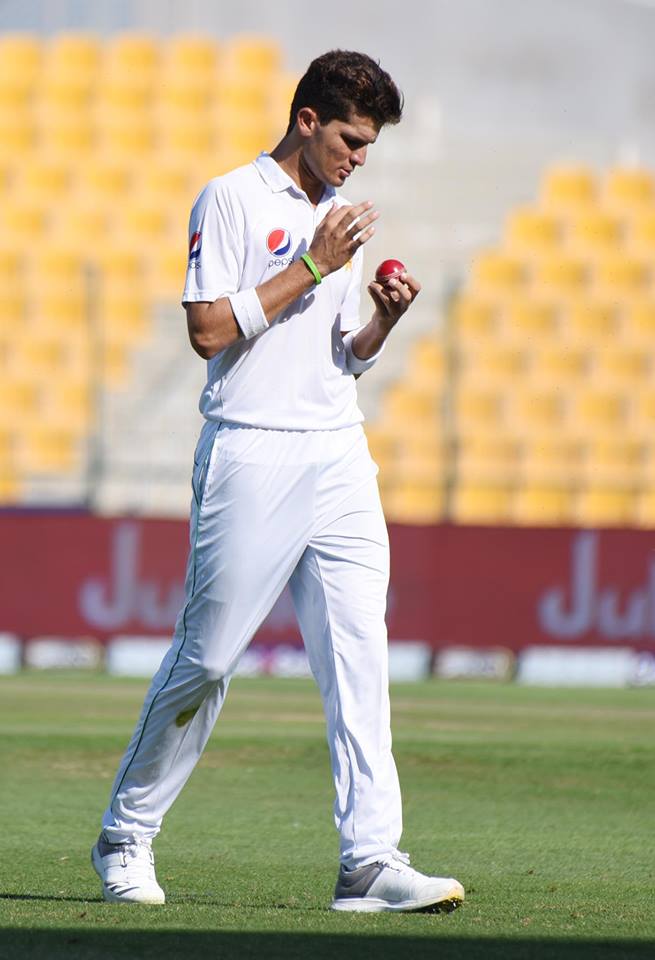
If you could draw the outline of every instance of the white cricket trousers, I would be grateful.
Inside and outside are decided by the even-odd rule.
[[[239,658],[288,582],[311,667],[322,697],[336,794],[334,819],[340,835],[341,861],[349,866],[371,862],[397,848],[402,828],[400,789],[391,747],[385,607],[388,582],[388,538],[377,489],[376,470],[360,425],[339,430],[299,432],[258,429],[208,421],[202,430],[194,458],[191,545],[186,577],[186,602],[178,618],[172,644],[150,686],[137,727],[120,766],[102,826],[110,841],[138,838],[151,841],[199,759],[218,716]]]

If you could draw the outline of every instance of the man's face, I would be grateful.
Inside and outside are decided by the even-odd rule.
[[[324,183],[336,187],[342,186],[355,168],[365,163],[368,146],[376,141],[379,131],[377,125],[369,118],[361,116],[353,112],[348,121],[332,120],[323,125],[316,119],[306,140],[303,153],[303,159],[311,174]]]

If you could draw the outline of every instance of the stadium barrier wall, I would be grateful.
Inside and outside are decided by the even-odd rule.
[[[655,654],[655,531],[503,528],[446,525],[428,526],[390,526],[392,569],[388,614],[389,637],[394,641],[425,642],[435,651],[446,647],[497,648],[518,652],[530,646],[623,647]],[[24,639],[37,636],[94,637],[104,643],[117,635],[169,636],[183,600],[183,585],[189,530],[185,521],[144,518],[101,518],[81,513],[10,512],[0,515],[2,574],[0,578],[0,630]],[[254,639],[259,646],[297,645],[301,643],[289,595],[285,591]]]

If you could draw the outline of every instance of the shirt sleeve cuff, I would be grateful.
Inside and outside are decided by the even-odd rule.
[[[353,342],[356,335],[362,327],[358,327],[344,335],[343,339],[346,361],[346,368],[350,374],[360,374],[368,370],[373,366],[384,351],[385,343],[383,343],[379,350],[371,357],[366,359],[361,359],[354,354],[353,349]]]
[[[250,339],[268,329],[269,325],[255,288],[251,288],[228,296],[237,323],[246,339]]]

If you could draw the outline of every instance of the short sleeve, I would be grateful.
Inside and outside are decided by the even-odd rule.
[[[360,316],[360,297],[363,268],[363,251],[361,247],[354,256],[351,262],[350,276],[346,289],[340,312],[340,332],[346,332],[357,328],[361,325]]]
[[[216,179],[209,182],[199,194],[191,210],[189,225],[189,253],[185,285],[181,303],[213,300],[236,293],[239,288],[243,262],[243,227],[239,230],[233,203],[228,193]]]

